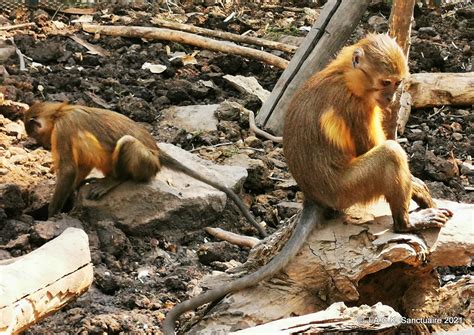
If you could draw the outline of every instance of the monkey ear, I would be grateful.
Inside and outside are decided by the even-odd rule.
[[[352,64],[354,68],[358,68],[360,65],[360,61],[364,54],[363,50],[360,48],[356,48],[353,53],[352,58]]]

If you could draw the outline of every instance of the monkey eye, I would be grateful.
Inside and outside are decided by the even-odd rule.
[[[382,81],[382,86],[386,87],[390,85],[391,85],[391,81],[389,80],[382,80],[381,83]]]
[[[399,86],[401,84],[401,80],[400,80],[396,82],[396,86]]]
[[[25,126],[27,132],[31,132],[35,130],[35,129],[40,127],[41,125],[39,121],[34,118],[32,118],[28,120]]]

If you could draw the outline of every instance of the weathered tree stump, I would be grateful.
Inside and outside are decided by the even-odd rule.
[[[379,203],[368,209],[351,209],[350,215],[326,222],[314,231],[301,251],[280,274],[262,282],[256,286],[229,295],[214,306],[189,330],[189,334],[225,333],[296,315],[303,315],[323,310],[333,303],[341,301],[349,302],[353,305],[382,303],[390,305],[396,310],[406,312],[408,317],[420,315],[419,307],[426,303],[426,298],[440,287],[431,269],[441,266],[457,266],[469,264],[474,253],[474,231],[473,227],[474,205],[441,202],[442,207],[450,208],[455,214],[444,228],[421,231],[418,235],[393,233],[390,212],[387,203]],[[295,219],[291,225],[278,231],[252,250],[249,260],[231,276],[224,274],[205,279],[202,287],[211,288],[242,274],[252,272],[277,253],[290,235]]]

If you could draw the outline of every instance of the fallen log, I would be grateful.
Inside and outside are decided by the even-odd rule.
[[[82,230],[75,228],[68,228],[59,236],[29,254],[17,258],[0,261],[0,334],[18,334],[46,316],[58,310],[87,291],[93,281],[93,267],[91,261],[87,234]]]
[[[282,58],[263,51],[236,45],[232,43],[219,41],[193,34],[164,28],[157,28],[133,26],[106,26],[90,24],[83,24],[82,29],[87,32],[112,36],[135,38],[142,38],[152,40],[165,40],[190,45],[204,49],[231,54],[236,54],[241,56],[258,60],[277,67],[283,69],[287,68],[288,61]]]
[[[450,202],[437,202],[443,207],[451,209],[455,215],[443,228],[422,231],[418,234],[397,234],[392,231],[392,218],[387,204],[382,202],[367,209],[352,209],[347,216],[326,222],[313,232],[301,251],[280,274],[264,281],[255,286],[229,295],[213,306],[204,317],[192,320],[193,328],[185,330],[187,334],[225,333],[296,315],[303,315],[324,310],[333,303],[339,301],[349,302],[353,305],[383,303],[391,306],[405,317],[419,317],[421,310],[428,316],[449,316],[450,310],[443,310],[442,304],[437,310],[421,308],[430,295],[436,296],[436,292],[439,288],[439,282],[433,269],[440,266],[469,265],[474,252],[474,231],[471,226],[474,213],[474,205],[461,204]],[[225,274],[206,278],[200,285],[206,288],[215,287],[245,273],[252,272],[277,253],[290,235],[293,229],[291,225],[280,230],[252,249],[248,260],[241,268],[233,270],[232,276]],[[466,282],[462,287],[460,296],[464,296],[470,286]],[[456,308],[466,313],[469,303]],[[473,321],[456,325],[460,327],[469,326]]]
[[[444,105],[467,106],[474,104],[474,72],[468,72],[466,73],[420,73],[412,74],[406,84],[406,90],[412,95],[412,108],[426,108]]]
[[[151,22],[157,26],[161,27],[193,33],[208,36],[219,38],[225,40],[241,43],[262,46],[270,49],[279,50],[288,53],[294,53],[298,47],[286,44],[265,39],[242,35],[235,34],[226,32],[198,27],[192,25],[179,23],[161,19],[153,18]]]

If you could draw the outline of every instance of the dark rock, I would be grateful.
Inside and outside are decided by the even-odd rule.
[[[446,182],[460,173],[456,163],[454,161],[450,160],[443,159],[437,156],[431,151],[426,151],[426,172],[433,178],[438,181]]]
[[[215,116],[220,120],[227,121],[237,121],[240,119],[240,115],[243,111],[243,106],[236,102],[226,100],[219,105],[215,112]]]
[[[277,206],[278,213],[281,218],[289,218],[298,213],[303,208],[303,204],[294,202],[283,201],[283,202],[278,203]]]
[[[44,222],[40,222],[31,227],[31,238],[32,242],[41,243],[41,244],[50,240],[58,236],[68,228],[71,227],[82,229],[84,229],[81,221],[63,214],[60,219],[54,218]]]
[[[238,258],[240,250],[237,246],[233,245],[228,242],[223,241],[221,242],[211,242],[201,245],[197,251],[197,253],[199,260],[202,264],[209,265],[213,262],[219,261],[220,262],[225,262],[234,259]]]
[[[248,147],[257,148],[262,148],[263,146],[263,144],[261,140],[255,136],[250,136],[244,139],[245,146],[246,144]]]
[[[97,229],[97,233],[100,243],[100,247],[103,252],[114,255],[115,257],[119,257],[126,253],[130,246],[130,242],[126,235],[120,229],[115,226],[114,222],[110,221],[99,221],[95,226]]]
[[[153,122],[156,117],[156,109],[143,99],[131,96],[127,96],[119,99],[117,106],[118,111],[123,114],[137,121],[148,122]]]
[[[3,209],[6,214],[10,217],[20,214],[23,209],[25,208],[25,204],[23,200],[20,188],[15,184],[0,184],[0,208]]]
[[[221,121],[218,125],[218,130],[222,131],[225,134],[225,138],[230,141],[233,142],[237,141],[241,139],[240,127],[237,122],[229,121]]]
[[[244,184],[245,188],[256,191],[261,191],[269,187],[271,187],[272,183],[269,179],[270,171],[266,163],[261,160],[257,159],[253,159],[244,154],[237,154],[227,159],[226,163],[237,166],[243,167],[247,169],[248,175],[247,179]]]

